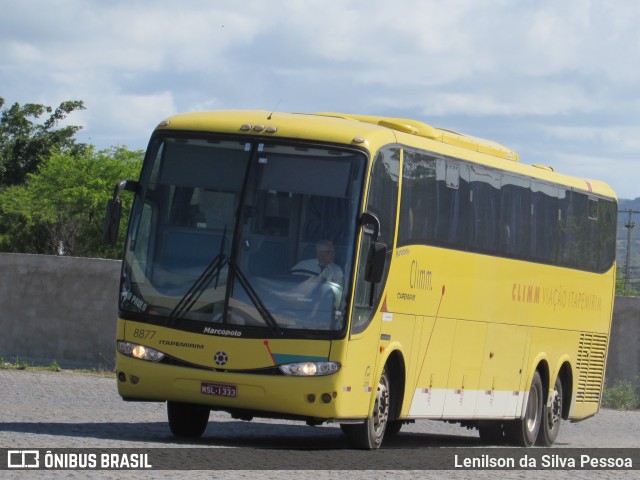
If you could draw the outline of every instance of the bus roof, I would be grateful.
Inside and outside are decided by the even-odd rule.
[[[399,142],[480,163],[489,164],[494,167],[554,183],[568,186],[598,195],[615,198],[615,193],[608,185],[600,181],[583,179],[555,172],[553,168],[537,164],[529,165],[520,163],[518,154],[499,143],[432,126],[412,119],[329,112],[320,112],[314,114],[235,110],[201,112],[173,115],[159,124],[157,130],[165,129],[235,133],[247,133],[288,138],[312,139],[365,147],[374,150],[385,144]]]
[[[437,128],[419,121],[403,118],[370,116],[333,113],[319,113],[316,115],[322,115],[355,120],[373,124],[388,128],[405,133],[416,135],[444,143],[506,159],[509,160],[518,161],[519,155],[506,147],[495,142],[463,134],[449,130]]]
[[[314,139],[342,144],[348,144],[370,148],[369,141],[374,143],[370,146],[374,148],[379,144],[395,142],[395,134],[391,130],[357,121],[347,121],[343,119],[321,115],[259,111],[217,111],[190,113],[174,115],[159,124],[157,129],[185,130],[232,133],[239,134],[244,133],[289,138]]]

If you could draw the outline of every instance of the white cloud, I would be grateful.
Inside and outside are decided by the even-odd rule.
[[[640,125],[630,127],[610,127],[602,126],[598,127],[564,126],[560,126],[552,128],[545,128],[546,134],[550,137],[566,143],[591,145],[600,151],[605,151],[609,152],[613,155],[626,154],[632,154],[640,152]]]
[[[21,41],[9,41],[4,46],[5,53],[3,58],[5,65],[14,66],[26,63],[36,65],[42,58],[40,51],[33,45],[27,42]]]
[[[638,186],[636,179],[624,176],[624,172],[628,171],[627,162],[616,157],[607,157],[585,154],[573,154],[569,153],[559,154],[553,153],[547,159],[549,165],[553,166],[556,171],[588,180],[598,180],[606,183],[614,189],[620,197],[625,197],[624,192],[637,191]]]
[[[83,134],[104,146],[123,143],[143,148],[151,130],[163,117],[174,112],[215,108],[272,108],[279,102],[282,109],[300,111],[332,110],[407,116],[464,131],[458,124],[471,126],[470,134],[486,136],[535,156],[545,152],[569,152],[582,159],[616,157],[625,196],[640,196],[640,187],[631,187],[626,178],[640,176],[637,145],[640,69],[640,3],[635,0],[582,0],[518,2],[507,0],[394,0],[281,0],[153,1],[22,0],[5,5],[0,21],[0,76],[3,80],[1,95],[8,102],[38,102],[53,105],[68,99],[84,99],[88,110],[74,113],[71,119],[86,125]]]
[[[160,92],[155,94],[141,95],[119,94],[110,94],[103,96],[88,96],[85,102],[89,111],[98,111],[100,115],[91,115],[84,117],[85,123],[81,136],[89,143],[94,143],[104,138],[104,132],[108,132],[112,140],[108,145],[127,145],[133,148],[139,148],[143,146],[151,132],[162,119],[177,112],[176,106],[171,92]]]

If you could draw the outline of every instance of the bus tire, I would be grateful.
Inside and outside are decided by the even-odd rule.
[[[554,387],[549,404],[545,403],[542,414],[542,424],[537,439],[537,445],[544,446],[551,446],[555,441],[559,432],[563,411],[563,388],[561,380],[558,376],[555,381]]]
[[[377,449],[381,446],[389,419],[391,394],[389,378],[386,365],[379,380],[376,394],[373,412],[371,416],[366,419],[364,423],[358,424],[342,424],[341,429],[347,436],[351,445],[355,448],[372,450]]]
[[[525,410],[525,414],[523,418],[505,422],[505,434],[509,443],[518,446],[529,447],[534,445],[538,436],[542,421],[542,415],[544,400],[542,380],[538,371],[536,371],[533,376]]]
[[[387,424],[385,431],[385,439],[387,439],[391,438],[399,433],[402,427],[403,423],[402,421],[398,420],[394,420],[392,421],[388,421]]]
[[[209,408],[203,406],[179,402],[167,401],[167,410],[169,426],[171,431],[174,436],[188,438],[198,438],[203,434],[207,426],[210,412]]]

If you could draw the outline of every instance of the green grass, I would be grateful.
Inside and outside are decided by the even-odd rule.
[[[47,365],[33,365],[20,359],[18,355],[12,359],[6,359],[0,356],[0,369],[9,370],[19,370],[42,371],[61,372],[63,370],[56,360]],[[103,367],[92,369],[74,369],[68,370],[79,373],[89,373],[110,376],[114,374],[114,370]]]
[[[17,355],[14,359],[13,363],[10,361],[0,357],[0,369],[26,370],[28,368],[32,366],[27,362],[22,361]]]

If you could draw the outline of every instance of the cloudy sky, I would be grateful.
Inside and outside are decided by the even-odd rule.
[[[152,129],[164,117],[179,112],[219,109],[259,109],[301,112],[334,111],[413,118],[437,126],[500,142],[519,152],[522,162],[548,164],[565,173],[608,181],[622,198],[640,198],[640,0],[359,0],[109,0],[0,0],[0,95],[8,104],[33,102],[56,106],[63,100],[84,100],[87,109],[73,114],[70,123],[83,126],[79,139],[102,148],[118,145],[144,149]]]

